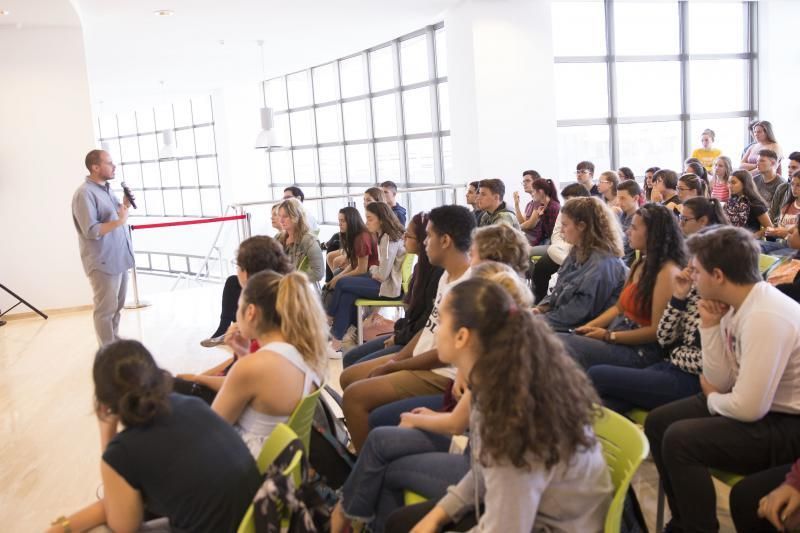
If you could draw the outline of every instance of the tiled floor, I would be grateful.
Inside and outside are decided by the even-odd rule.
[[[54,517],[69,513],[94,500],[99,484],[99,439],[92,409],[91,364],[96,345],[90,311],[51,316],[47,321],[37,318],[11,321],[0,329],[0,491],[0,530],[12,532],[42,531]],[[174,372],[196,372],[212,366],[228,356],[222,348],[202,349],[199,344],[217,325],[221,285],[147,296],[153,305],[144,309],[124,311],[121,326],[121,336],[142,340],[163,367]],[[634,482],[651,529],[655,521],[657,474],[651,461],[643,465]],[[722,532],[733,532],[727,509],[727,489],[718,487]],[[337,386],[342,363],[333,361],[330,382]]]

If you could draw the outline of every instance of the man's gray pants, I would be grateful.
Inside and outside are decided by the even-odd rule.
[[[88,275],[94,294],[94,307],[93,320],[98,342],[101,347],[118,339],[118,329],[120,318],[120,312],[124,306],[125,302],[128,279],[128,271],[114,275],[95,270]]]

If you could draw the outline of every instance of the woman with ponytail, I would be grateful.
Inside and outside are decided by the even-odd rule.
[[[99,501],[70,516],[57,518],[47,533],[57,533],[86,531],[104,524],[114,531],[139,531],[146,514],[164,517],[156,524],[149,524],[143,529],[162,531],[234,532],[259,486],[260,478],[255,462],[234,430],[214,413],[202,400],[173,393],[170,375],[157,366],[152,356],[142,344],[133,340],[119,340],[100,349],[95,357],[93,372],[96,408],[100,431],[102,456],[101,471],[104,493]]]
[[[240,298],[237,319],[239,330],[246,338],[257,339],[260,349],[239,361],[230,371],[211,408],[235,427],[254,457],[258,456],[265,440],[279,423],[286,422],[302,398],[320,386],[326,373],[328,347],[326,318],[316,291],[304,274],[295,272],[282,276],[273,272],[261,272],[249,278]]]

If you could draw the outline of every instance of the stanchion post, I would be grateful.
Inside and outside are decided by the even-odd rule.
[[[138,288],[138,284],[135,260],[135,254],[133,254],[134,260],[134,264],[131,270],[131,283],[133,288],[134,298],[133,303],[126,303],[125,309],[138,309],[152,305],[148,302],[140,300],[139,295]],[[131,248],[133,248],[132,241],[132,237],[133,231],[129,228],[131,239]]]

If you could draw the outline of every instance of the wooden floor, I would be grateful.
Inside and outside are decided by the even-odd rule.
[[[37,318],[11,321],[0,329],[0,495],[0,530],[12,532],[42,531],[56,516],[66,515],[95,500],[100,483],[99,468],[99,438],[93,413],[91,367],[96,344],[90,311],[54,315],[47,321]],[[221,285],[150,295],[151,307],[123,311],[120,333],[122,337],[139,339],[149,348],[161,366],[173,372],[197,372],[216,364],[228,356],[222,348],[201,348],[198,342],[213,332],[218,320]],[[652,532],[655,520],[657,475],[652,462],[646,461],[633,481]],[[723,532],[734,532],[727,509],[728,489],[718,486],[719,513]],[[334,361],[330,368],[330,382],[337,386],[342,363]]]

